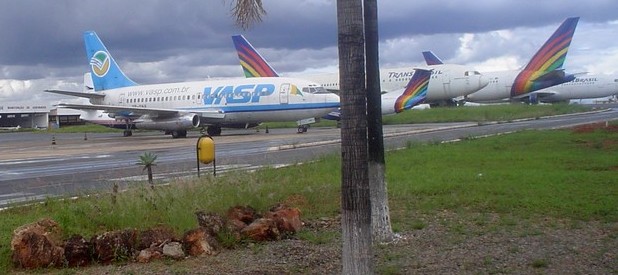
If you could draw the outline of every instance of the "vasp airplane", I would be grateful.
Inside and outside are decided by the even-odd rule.
[[[466,66],[449,64],[436,67],[432,67],[430,82],[425,99],[428,103],[451,102],[453,98],[462,97],[477,91],[488,84],[488,80],[478,72]],[[249,42],[241,35],[235,35],[232,38],[238,54],[242,68],[246,77],[274,77],[279,75],[265,60]],[[380,69],[381,89],[386,92],[403,91],[411,78],[415,74],[415,70],[410,68],[397,68],[395,69]],[[297,77],[314,81],[320,83],[327,89],[333,91],[339,91],[339,73],[327,73],[329,74],[307,75],[295,75]]]
[[[566,74],[562,68],[579,19],[579,16],[566,19],[554,33],[536,53],[528,63],[523,70],[511,71],[491,72],[483,73],[489,80],[489,85],[472,94],[465,96],[465,101],[480,103],[502,102],[515,99],[520,99],[527,96],[532,92],[571,81],[575,79],[575,75],[570,74]],[[434,66],[440,66],[444,63],[430,51],[423,52],[427,65]]]
[[[101,110],[109,113],[110,117],[124,120],[127,124],[124,136],[133,135],[129,125],[134,124],[136,128],[163,130],[175,137],[186,137],[187,130],[207,124],[207,133],[214,136],[220,135],[222,127],[252,127],[266,121],[302,121],[313,118],[318,118],[339,107],[339,97],[315,82],[294,78],[245,78],[161,84],[139,85],[127,77],[118,66],[95,32],[87,31],[84,35],[87,57],[89,59],[94,92],[85,92],[46,90],[48,92],[89,98],[92,105],[82,104],[59,104],[63,107],[84,110]]]

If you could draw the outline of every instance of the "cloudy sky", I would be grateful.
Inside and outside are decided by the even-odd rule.
[[[18,1],[4,1],[0,13],[0,102],[26,102],[52,104],[66,97],[42,93],[44,89],[81,90],[84,72],[89,69],[83,46],[82,33],[88,30],[95,30],[127,75],[137,82],[147,84],[153,83],[200,80],[210,77],[241,77],[242,73],[230,36],[242,33],[280,73],[291,76],[305,72],[335,72],[337,68],[336,0],[263,0],[267,13],[262,22],[245,31],[236,26],[230,12],[232,0],[135,1],[113,0],[23,0]],[[380,61],[382,67],[421,66],[423,62],[421,51],[431,50],[448,63],[469,64],[482,72],[521,68],[566,17],[578,16],[580,20],[565,65],[568,72],[618,73],[618,1],[610,0],[569,1],[559,0],[481,0],[471,1],[449,0],[378,0],[380,43]]]

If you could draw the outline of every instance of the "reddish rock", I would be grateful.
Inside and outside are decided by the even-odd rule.
[[[252,223],[243,229],[241,231],[242,236],[258,241],[276,240],[280,239],[280,233],[277,227],[276,222],[272,219],[265,218],[261,218],[256,220]]]
[[[162,248],[153,246],[145,249],[141,250],[136,258],[136,261],[140,263],[147,263],[155,259],[161,259],[163,256]]]
[[[195,212],[198,222],[199,226],[206,229],[211,235],[215,235],[219,233],[223,229],[225,225],[225,221],[222,216],[214,213],[206,213],[202,211]]]
[[[23,232],[34,232],[43,235],[55,245],[58,246],[63,246],[62,235],[62,231],[58,223],[48,218],[44,218],[34,223],[23,225],[19,227],[13,231],[13,240],[16,240],[15,237],[18,236]]]
[[[64,255],[66,263],[70,267],[75,267],[86,266],[91,263],[92,256],[90,252],[90,243],[84,238],[80,235],[74,235],[67,240],[64,246]]]
[[[269,218],[274,220],[277,225],[277,227],[281,233],[289,232],[290,233],[295,233],[299,231],[302,227],[302,222],[300,218],[301,211],[297,208],[291,208],[281,204],[274,207],[268,212],[264,216],[265,218]]]
[[[12,248],[13,252],[12,259],[15,266],[18,267],[28,269],[33,269],[51,267],[59,267],[63,265],[64,259],[64,247],[56,246],[45,236],[36,232],[26,231],[19,235],[19,240],[12,241]]]
[[[229,209],[228,208],[227,215],[227,219],[230,220],[237,220],[242,222],[248,225],[258,218],[259,218],[259,216],[256,211],[256,210],[249,206],[236,206]]]
[[[203,254],[210,255],[214,255],[216,252],[216,248],[218,245],[216,240],[210,233],[207,229],[202,227],[185,232],[183,237],[182,242],[184,250],[188,255],[193,256],[198,256]]]
[[[133,229],[128,229],[126,230],[107,232],[101,235],[95,236],[92,237],[91,241],[93,248],[93,255],[94,259],[103,264],[108,264],[117,260],[124,260],[132,258],[133,253],[134,253],[137,241],[137,230]]]
[[[142,231],[139,233],[138,240],[136,248],[138,250],[143,250],[147,248],[155,246],[159,246],[164,243],[172,241],[176,241],[178,240],[173,230],[162,226],[160,226],[155,228]]]
[[[51,267],[58,267],[63,265],[64,259],[64,250],[61,239],[61,230],[57,223],[50,219],[42,219],[35,223],[24,225],[14,230],[11,242],[12,260],[15,266],[28,269]]]
[[[239,220],[232,219],[227,221],[226,226],[227,229],[232,232],[239,232],[247,226],[248,224],[245,223]]]

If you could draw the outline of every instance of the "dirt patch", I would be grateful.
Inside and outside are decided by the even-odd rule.
[[[595,123],[580,125],[573,127],[572,130],[575,133],[589,133],[593,132],[597,130],[601,130],[613,133],[618,132],[618,125],[609,125],[608,123],[602,122],[598,122],[600,123]]]

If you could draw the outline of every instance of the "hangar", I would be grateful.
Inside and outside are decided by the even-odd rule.
[[[18,126],[24,128],[47,128],[49,123],[49,108],[44,105],[34,105],[15,103],[0,103],[0,127],[16,127]]]
[[[49,106],[43,105],[20,103],[0,103],[0,127],[5,128],[13,127],[28,128],[56,128],[60,126],[77,125],[84,124],[84,121],[80,118],[81,112],[74,110],[59,108],[51,109]]]

